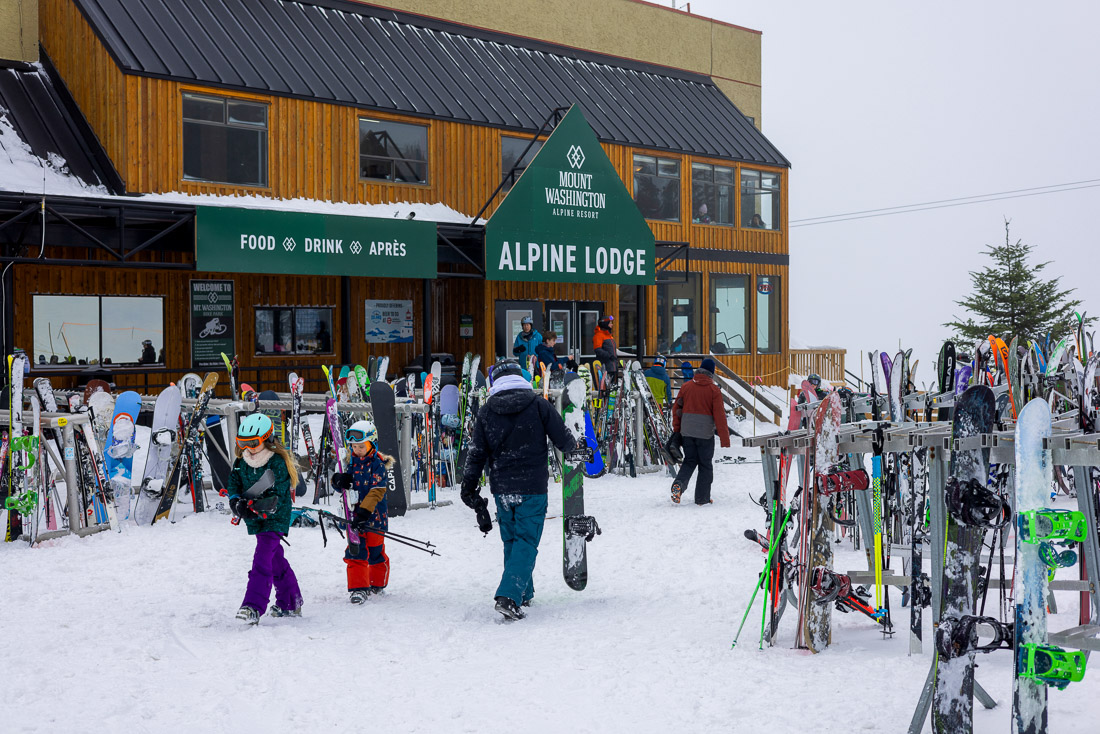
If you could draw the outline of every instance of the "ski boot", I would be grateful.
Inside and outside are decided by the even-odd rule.
[[[273,617],[283,618],[284,617],[302,617],[301,605],[298,606],[292,609],[283,609],[276,603],[271,606],[268,613]]]
[[[526,615],[512,599],[503,596],[495,597],[495,610],[503,616],[506,621],[514,621],[523,619]]]
[[[1021,512],[1018,516],[1018,529],[1024,542],[1035,544],[1055,540],[1070,542],[1084,542],[1087,532],[1087,525],[1085,515],[1078,511],[1058,509],[1038,509]]]
[[[259,614],[257,610],[248,606],[242,606],[238,611],[235,617],[235,619],[240,621],[249,626],[257,625],[259,621]]]
[[[350,603],[358,605],[364,604],[373,593],[370,589],[357,589],[350,592],[350,595],[349,599]]]
[[[671,498],[673,503],[680,504],[680,499],[683,493],[684,489],[678,482],[674,482],[671,488]]]

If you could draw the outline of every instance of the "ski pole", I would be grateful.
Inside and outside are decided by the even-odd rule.
[[[375,533],[393,541],[402,544],[427,552],[431,555],[441,555],[432,549],[437,547],[430,542],[416,539],[401,535],[377,528],[366,526],[366,532]],[[302,509],[316,511],[320,517],[327,517],[334,521],[337,525],[342,525],[346,528],[352,524],[345,519],[332,513],[322,510],[314,508],[304,508]]]
[[[773,555],[778,545],[781,533],[773,533],[770,543],[764,570],[762,571],[754,588],[752,596],[746,609],[734,640],[731,645],[731,649],[735,647],[756,597],[771,566]],[[782,523],[779,527],[784,527],[789,519],[793,510],[793,506],[788,511]]]

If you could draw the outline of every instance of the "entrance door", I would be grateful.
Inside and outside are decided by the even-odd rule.
[[[558,342],[554,352],[559,356],[575,355],[580,362],[591,360],[595,357],[592,345],[592,338],[604,306],[603,302],[547,302],[547,330],[558,334]]]
[[[495,304],[494,333],[494,356],[498,359],[502,357],[514,357],[512,350],[516,336],[521,330],[521,319],[526,316],[532,317],[534,321],[534,326],[536,330],[542,331],[541,304],[537,301],[511,301],[497,300]],[[488,360],[483,359],[483,364]],[[490,365],[486,364],[485,369]]]

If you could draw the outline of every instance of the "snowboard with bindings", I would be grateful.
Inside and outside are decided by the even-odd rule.
[[[979,554],[985,528],[963,522],[974,519],[956,511],[960,505],[952,501],[969,486],[985,491],[989,478],[989,448],[956,448],[952,451],[950,473],[945,492],[947,508],[941,623],[936,633],[935,672],[932,708],[932,723],[935,734],[969,734],[973,728],[974,650],[955,655],[948,641],[954,628],[976,614],[976,596],[978,585]],[[975,385],[966,390],[955,405],[951,437],[957,446],[968,438],[991,432],[995,426],[996,402],[992,389],[984,385]]]
[[[159,495],[157,506],[150,524],[169,517],[170,510],[175,503],[179,486],[182,480],[182,468],[184,460],[190,451],[198,454],[198,443],[201,439],[200,428],[204,421],[208,404],[213,395],[218,379],[217,373],[209,372],[204,378],[196,403],[186,424],[181,430],[179,451],[168,470]]]
[[[139,525],[151,524],[159,499],[159,494],[172,460],[173,449],[178,435],[181,410],[181,392],[179,387],[171,384],[159,394],[154,405],[153,418],[146,461],[133,512],[134,521]]]
[[[385,382],[374,382],[370,392],[370,400],[374,421],[378,434],[378,450],[394,458],[393,469],[388,472],[388,484],[385,497],[390,516],[401,516],[406,513],[408,504],[405,490],[400,451],[394,393],[391,385]]]
[[[588,579],[587,562],[587,543],[601,532],[594,518],[585,514],[583,489],[585,452],[575,450],[571,453],[562,455],[563,472],[562,486],[563,498],[562,520],[563,524],[563,573],[566,584],[572,589],[580,591],[586,587]],[[585,383],[578,375],[571,374],[566,377],[565,391],[562,397],[562,416],[567,429],[573,437],[577,448],[586,447],[583,413],[586,397]]]

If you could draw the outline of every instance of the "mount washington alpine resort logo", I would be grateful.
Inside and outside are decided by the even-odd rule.
[[[574,144],[569,149],[567,153],[567,160],[571,167],[578,169],[582,166],[585,160],[585,155],[579,145]]]

